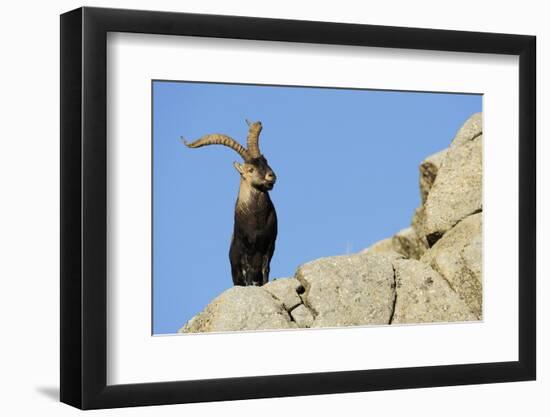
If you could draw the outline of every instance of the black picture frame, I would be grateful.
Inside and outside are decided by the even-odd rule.
[[[534,380],[536,375],[536,41],[534,36],[303,21],[243,17],[95,8],[83,7],[61,15],[61,306],[60,310],[61,330],[61,401],[82,409],[89,409],[336,393]],[[121,32],[329,44],[515,55],[519,57],[519,297],[519,361],[318,373],[281,375],[118,385],[106,385],[107,349],[106,337],[107,319],[107,181],[106,40],[108,32]]]

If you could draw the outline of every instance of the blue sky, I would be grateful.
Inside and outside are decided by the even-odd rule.
[[[472,113],[481,111],[482,95],[474,95],[406,92],[153,81],[153,334],[175,333],[186,321],[199,312],[214,298],[232,285],[228,253],[233,224],[234,207],[240,179],[231,162],[240,160],[239,154],[221,145],[188,150],[179,140],[181,135],[191,141],[207,133],[224,133],[244,144],[248,130],[245,119],[262,121],[264,127],[260,139],[261,149],[277,175],[277,183],[270,193],[278,214],[279,232],[271,265],[271,278],[290,277],[300,264],[320,257],[356,252],[409,226],[414,209],[419,205],[418,165],[427,156],[447,147],[457,130]]]

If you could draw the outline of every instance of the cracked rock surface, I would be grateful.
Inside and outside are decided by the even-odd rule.
[[[332,327],[377,324],[388,324],[392,313],[392,302],[394,294],[394,274],[391,260],[401,257],[398,253],[388,252],[386,253],[364,253],[324,258],[302,265],[296,272],[296,277],[305,288],[305,292],[302,296],[304,303],[312,312],[315,317],[311,327]]]
[[[302,300],[298,294],[297,289],[300,285],[299,281],[293,278],[280,278],[267,283],[261,288],[267,291],[279,301],[287,311],[290,311],[302,303]]]
[[[314,317],[312,312],[305,305],[301,304],[295,308],[290,312],[291,316],[296,323],[298,327],[307,328],[311,327],[314,321]]]

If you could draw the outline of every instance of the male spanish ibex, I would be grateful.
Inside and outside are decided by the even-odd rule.
[[[214,134],[206,135],[191,143],[184,140],[184,144],[190,148],[196,148],[204,146],[217,144],[226,146],[236,151],[244,159],[244,165],[234,161],[234,166],[240,175],[240,186],[234,214],[234,229],[229,254],[234,285],[243,286],[261,286],[269,281],[270,262],[274,252],[277,233],[277,219],[275,209],[268,193],[273,187],[277,177],[260,151],[258,142],[262,126],[261,122],[250,123],[247,119],[249,129],[246,149],[229,136],[221,134]]]

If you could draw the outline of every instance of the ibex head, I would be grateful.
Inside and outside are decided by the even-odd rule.
[[[239,173],[242,179],[251,186],[261,191],[267,191],[272,189],[276,180],[276,175],[269,165],[265,157],[260,153],[259,144],[259,136],[262,129],[262,125],[260,121],[252,123],[247,120],[249,128],[247,139],[247,150],[231,137],[221,134],[212,134],[204,136],[193,142],[189,143],[184,140],[184,144],[191,148],[196,148],[209,145],[217,144],[226,146],[236,151],[244,160],[243,164],[234,161],[234,166]]]

